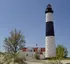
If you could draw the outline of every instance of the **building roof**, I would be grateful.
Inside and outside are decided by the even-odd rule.
[[[27,48],[26,47],[21,49],[25,52],[26,51],[31,51],[31,50],[35,52],[39,51],[44,52],[45,52],[45,48],[37,48],[39,47],[29,48],[31,47]]]

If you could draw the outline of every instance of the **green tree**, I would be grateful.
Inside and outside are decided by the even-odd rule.
[[[56,49],[56,54],[57,58],[63,58],[67,57],[68,53],[67,48],[62,45],[58,45]]]
[[[16,29],[10,32],[10,36],[7,38],[5,38],[4,43],[5,48],[7,52],[10,52],[15,53],[19,50],[25,46],[25,41],[24,37],[21,33],[21,31],[17,31]]]
[[[22,49],[25,45],[25,41],[24,37],[21,33],[21,31],[17,31],[16,29],[10,32],[10,36],[6,38],[5,38],[4,42],[4,46],[6,51],[6,54],[4,56],[4,62],[8,64],[11,62],[15,63],[13,64],[17,63],[21,64],[25,64],[24,59],[25,58],[20,58],[18,54],[19,54],[18,51]]]

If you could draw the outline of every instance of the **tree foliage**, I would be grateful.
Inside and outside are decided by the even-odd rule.
[[[14,64],[16,63],[21,64],[26,64],[25,61],[25,59],[20,57],[19,57],[18,53],[19,55],[18,51],[22,49],[25,45],[25,41],[24,36],[20,33],[22,32],[18,31],[16,29],[10,32],[10,36],[6,38],[5,37],[4,44],[4,45],[6,52],[4,56],[3,62],[4,61],[3,63],[10,64],[12,61],[13,63]]]
[[[40,59],[40,55],[39,52],[35,52],[35,59],[39,59],[38,60]]]
[[[56,49],[56,54],[57,58],[63,58],[67,57],[68,53],[67,48],[62,45],[58,45]]]
[[[24,37],[21,33],[21,31],[17,31],[16,29],[10,32],[10,36],[6,38],[5,37],[4,44],[5,48],[7,52],[10,52],[15,53],[19,50],[25,46],[25,42]]]

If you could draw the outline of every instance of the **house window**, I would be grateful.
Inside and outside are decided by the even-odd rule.
[[[35,48],[34,51],[35,53]]]
[[[41,51],[42,53],[42,48]]]
[[[32,50],[29,51],[32,52]]]

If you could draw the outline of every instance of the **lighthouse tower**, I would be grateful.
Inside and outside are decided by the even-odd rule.
[[[50,4],[48,4],[45,12],[46,16],[46,32],[45,45],[45,58],[54,57],[56,56],[56,51],[55,38],[54,39],[55,36],[54,31],[53,18],[53,12],[52,8]]]

